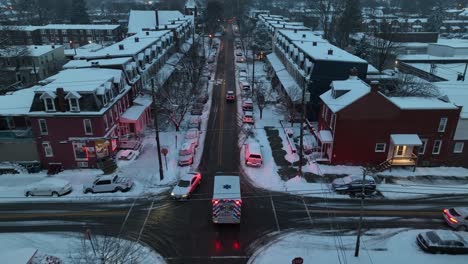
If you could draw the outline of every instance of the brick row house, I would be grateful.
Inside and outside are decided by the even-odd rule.
[[[362,165],[378,165],[378,169],[382,170],[394,166],[438,166],[445,165],[468,166],[467,160],[454,164],[452,156],[463,155],[454,139],[462,108],[447,100],[435,98],[409,97],[388,97],[378,91],[378,83],[374,82],[370,85],[352,75],[348,80],[340,81],[333,81],[329,90],[320,96],[321,102],[321,112],[317,128],[314,132],[320,146],[321,154],[320,161],[331,164]]]

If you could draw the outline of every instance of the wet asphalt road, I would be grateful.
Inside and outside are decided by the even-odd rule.
[[[125,201],[117,205],[113,203],[44,203],[4,204],[0,206],[0,232],[32,232],[65,231],[83,232],[88,227],[95,233],[105,233],[138,240],[150,246],[165,257],[168,263],[246,263],[256,246],[254,242],[265,238],[266,234],[301,228],[312,228],[322,230],[338,229],[343,230],[352,230],[356,228],[359,215],[359,199],[340,200],[297,197],[264,191],[252,187],[239,170],[238,127],[237,123],[236,104],[225,102],[224,95],[227,90],[235,90],[235,73],[233,53],[233,35],[229,29],[220,46],[215,81],[219,80],[213,90],[212,110],[210,116],[202,160],[199,169],[203,174],[203,183],[190,200],[185,202],[178,202],[168,199],[169,194],[165,193],[157,197]],[[408,201],[377,199],[366,200],[364,228],[389,228],[398,227],[421,228],[446,228],[441,217],[441,208],[448,205],[463,205],[467,202],[458,197],[443,197],[439,199],[424,199]],[[236,226],[214,225],[211,221],[211,202],[214,175],[220,172],[236,173],[240,175],[243,200],[242,223]]]

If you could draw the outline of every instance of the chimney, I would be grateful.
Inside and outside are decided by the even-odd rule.
[[[305,38],[306,38],[306,34],[303,34],[302,37]]]
[[[333,49],[329,49],[328,51],[328,55],[333,55]]]
[[[139,42],[139,37],[136,37],[134,38],[135,42]]]
[[[54,49],[55,49],[55,45],[51,45],[51,48]]]
[[[350,77],[353,76],[353,77],[357,77],[358,75],[358,71],[356,67],[354,67],[350,69]]]
[[[61,112],[66,112],[65,96],[64,89],[60,87],[58,88],[56,88],[56,93],[58,101],[58,108],[57,110]]]
[[[149,31],[146,31],[146,35],[149,36]]]
[[[317,46],[317,42],[313,41],[315,42],[312,42],[313,47],[314,46]]]
[[[371,81],[371,86],[370,84],[371,88],[371,91],[374,92],[378,92],[379,88],[379,81],[375,80],[373,81]]]
[[[159,25],[159,17],[158,10],[155,10],[155,13],[156,27],[160,26]]]
[[[123,44],[119,44],[118,48],[119,46],[119,50],[124,50],[124,45]]]
[[[297,33],[297,29],[294,29],[294,33]]]

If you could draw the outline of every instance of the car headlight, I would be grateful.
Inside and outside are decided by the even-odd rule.
[[[184,198],[187,198],[188,195],[185,194],[181,196]]]
[[[171,196],[175,196],[174,192],[171,192]]]

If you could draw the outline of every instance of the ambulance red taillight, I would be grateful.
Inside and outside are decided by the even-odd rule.
[[[239,206],[243,203],[242,202],[241,200],[235,200],[235,204]]]
[[[215,205],[219,204],[219,200],[212,200],[213,205]]]

